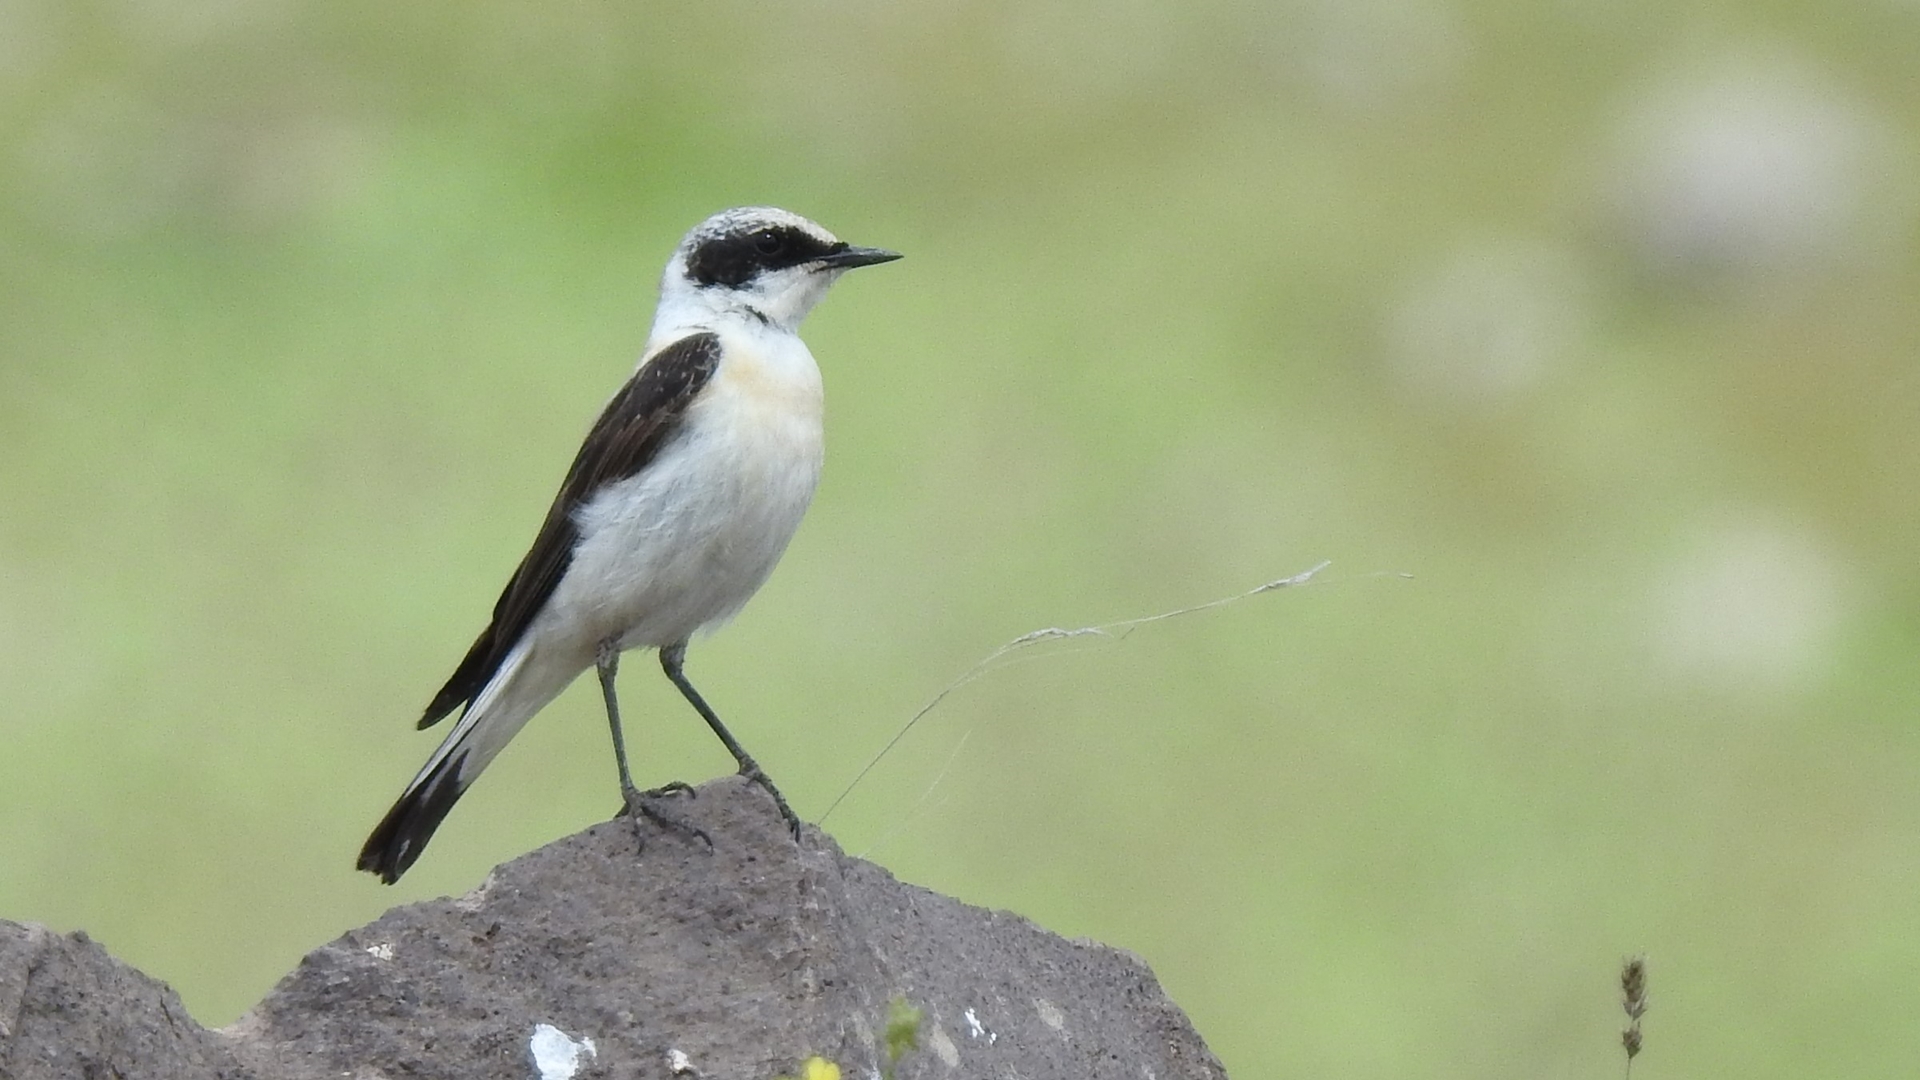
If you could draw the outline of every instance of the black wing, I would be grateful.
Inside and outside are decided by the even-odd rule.
[[[558,493],[533,544],[496,602],[491,623],[479,636],[452,676],[429,704],[418,726],[427,728],[478,696],[553,592],[570,564],[579,535],[573,514],[605,484],[630,477],[648,464],[676,431],[689,404],[716,372],[721,352],[718,336],[699,332],[669,344],[650,358],[614,396],[591,428]]]

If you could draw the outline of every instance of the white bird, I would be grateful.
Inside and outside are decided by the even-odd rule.
[[[650,807],[649,800],[682,783],[643,793],[631,781],[614,687],[618,658],[626,649],[656,647],[666,674],[733,754],[741,772],[769,792],[797,835],[798,821],[777,790],[688,681],[682,668],[687,641],[733,617],[770,575],[810,503],[822,464],[822,383],[815,361],[796,330],[844,270],[899,259],[895,252],[851,246],[812,222],[783,210],[753,206],[717,213],[686,234],[666,266],[653,326],[640,364],[593,423],[529,551],[495,604],[493,617],[418,724],[427,728],[464,706],[461,717],[364,844],[357,866],[392,884],[411,866],[455,802],[525,723],[590,666],[598,669],[627,811],[678,824]]]

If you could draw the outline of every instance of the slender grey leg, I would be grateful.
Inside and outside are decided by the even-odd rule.
[[[601,643],[597,651],[596,664],[615,752],[625,813],[634,821],[636,831],[644,846],[644,833],[640,831],[639,819],[643,815],[661,825],[697,836],[711,848],[711,838],[704,830],[657,810],[651,801],[670,792],[693,793],[693,788],[682,782],[674,782],[646,791],[638,790],[632,780],[626,752],[615,687],[620,652],[617,639]]]
[[[615,682],[620,656],[617,642],[609,641],[600,643],[596,659],[596,666],[610,728],[617,765],[620,788],[629,810],[639,803],[639,792],[632,781],[626,752],[615,687]]]
[[[772,797],[796,840],[800,837],[800,822],[772,781],[727,729],[686,677],[683,670],[686,642],[682,641],[660,649],[660,659],[666,675],[708,724],[736,760],[740,774],[765,789]]]

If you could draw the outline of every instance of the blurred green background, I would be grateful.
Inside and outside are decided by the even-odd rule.
[[[1636,1076],[1907,1076],[1920,1056],[1920,387],[1916,185],[1920,9],[1908,3],[1588,4],[1438,0],[618,5],[592,0],[316,4],[290,0],[4,0],[0,26],[0,917],[82,929],[179,990],[201,1021],[230,1022],[310,949],[398,902],[468,889],[494,864],[609,815],[618,802],[598,699],[583,682],[528,727],[396,889],[350,869],[360,841],[437,740],[411,723],[481,625],[593,414],[636,359],[661,264],[684,229],[723,206],[772,202],[909,259],[845,280],[806,328],[829,385],[829,466],[814,509],[772,582],[731,628],[691,652],[692,676],[810,819],[923,702],[998,644],[1036,627],[1086,625],[1205,601],[1332,559],[1317,583],[1001,669],[953,694],[827,821],[833,835],[909,880],[1142,953],[1235,1076],[1617,1076],[1619,959],[1648,951],[1653,995]],[[643,784],[723,773],[726,755],[647,661],[622,681]]]

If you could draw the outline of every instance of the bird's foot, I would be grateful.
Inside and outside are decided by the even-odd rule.
[[[643,851],[646,837],[642,818],[650,820],[667,830],[678,832],[699,839],[711,851],[713,847],[711,836],[703,829],[677,815],[664,810],[657,804],[674,795],[683,795],[692,799],[698,793],[685,782],[674,781],[649,790],[641,790],[628,786],[623,791],[624,805],[615,817],[625,817],[633,823],[637,839]]]
[[[762,788],[772,797],[794,840],[798,842],[801,837],[801,822],[769,777],[755,764],[746,764],[739,771],[739,775]]]

